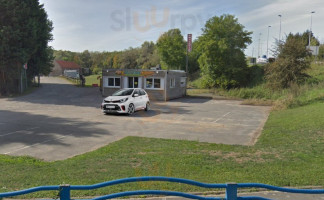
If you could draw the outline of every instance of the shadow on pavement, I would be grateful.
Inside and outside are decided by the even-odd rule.
[[[7,111],[0,110],[0,120],[1,124],[0,129],[0,146],[3,147],[4,145],[17,144],[32,145],[36,143],[44,143],[45,140],[47,145],[57,145],[68,146],[70,145],[65,143],[61,140],[58,140],[59,137],[64,136],[72,136],[76,138],[89,137],[98,137],[101,135],[112,135],[106,130],[93,127],[101,122],[83,122],[62,118],[50,117],[43,115],[36,115],[23,112],[19,112]],[[109,124],[109,122],[105,122],[105,124]]]
[[[70,84],[48,83],[42,83],[40,88],[36,90],[32,93],[24,96],[14,98],[10,98],[9,101],[13,101],[18,103],[21,102],[27,102],[37,104],[42,104],[63,105],[70,105],[86,107],[92,107],[99,108],[104,97],[103,98],[98,88],[80,87],[75,86]]]

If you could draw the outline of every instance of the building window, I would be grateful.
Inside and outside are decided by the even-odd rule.
[[[139,88],[139,78],[137,77],[128,77],[128,88]]]
[[[153,79],[151,78],[147,78],[146,81],[146,88],[153,88]]]
[[[163,86],[163,79],[159,78],[146,78],[145,87],[147,89],[161,89],[165,88]]]
[[[161,80],[159,79],[154,79],[154,88],[158,89],[161,88]]]
[[[175,78],[171,78],[170,81],[170,88],[175,88]]]
[[[119,88],[120,86],[120,77],[108,77],[108,87],[114,87]]]
[[[181,87],[186,87],[186,77],[181,77],[180,84]]]

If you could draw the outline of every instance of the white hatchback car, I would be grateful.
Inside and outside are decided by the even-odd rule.
[[[103,113],[125,113],[130,115],[134,113],[135,111],[139,110],[143,110],[148,111],[149,109],[150,103],[148,95],[146,91],[142,89],[136,88],[134,89],[121,89],[111,95],[113,96],[109,96],[104,99],[101,105],[101,110],[102,108]]]

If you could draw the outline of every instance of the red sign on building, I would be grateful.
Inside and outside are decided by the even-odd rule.
[[[187,51],[190,52],[192,51],[192,34],[188,34],[187,37]]]

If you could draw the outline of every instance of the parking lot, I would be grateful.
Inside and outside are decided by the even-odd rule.
[[[60,160],[68,158],[91,151],[128,136],[133,136],[172,139],[187,140],[214,143],[248,145],[252,145],[261,131],[269,112],[269,107],[250,106],[240,105],[241,101],[216,100],[201,98],[183,98],[165,102],[152,102],[151,110],[147,112],[141,111],[131,116],[119,115],[104,115],[99,108],[103,98],[97,88],[87,88],[75,87],[62,78],[42,77],[42,87],[31,94],[15,98],[0,98],[0,154],[15,155],[28,155],[49,161]]]

